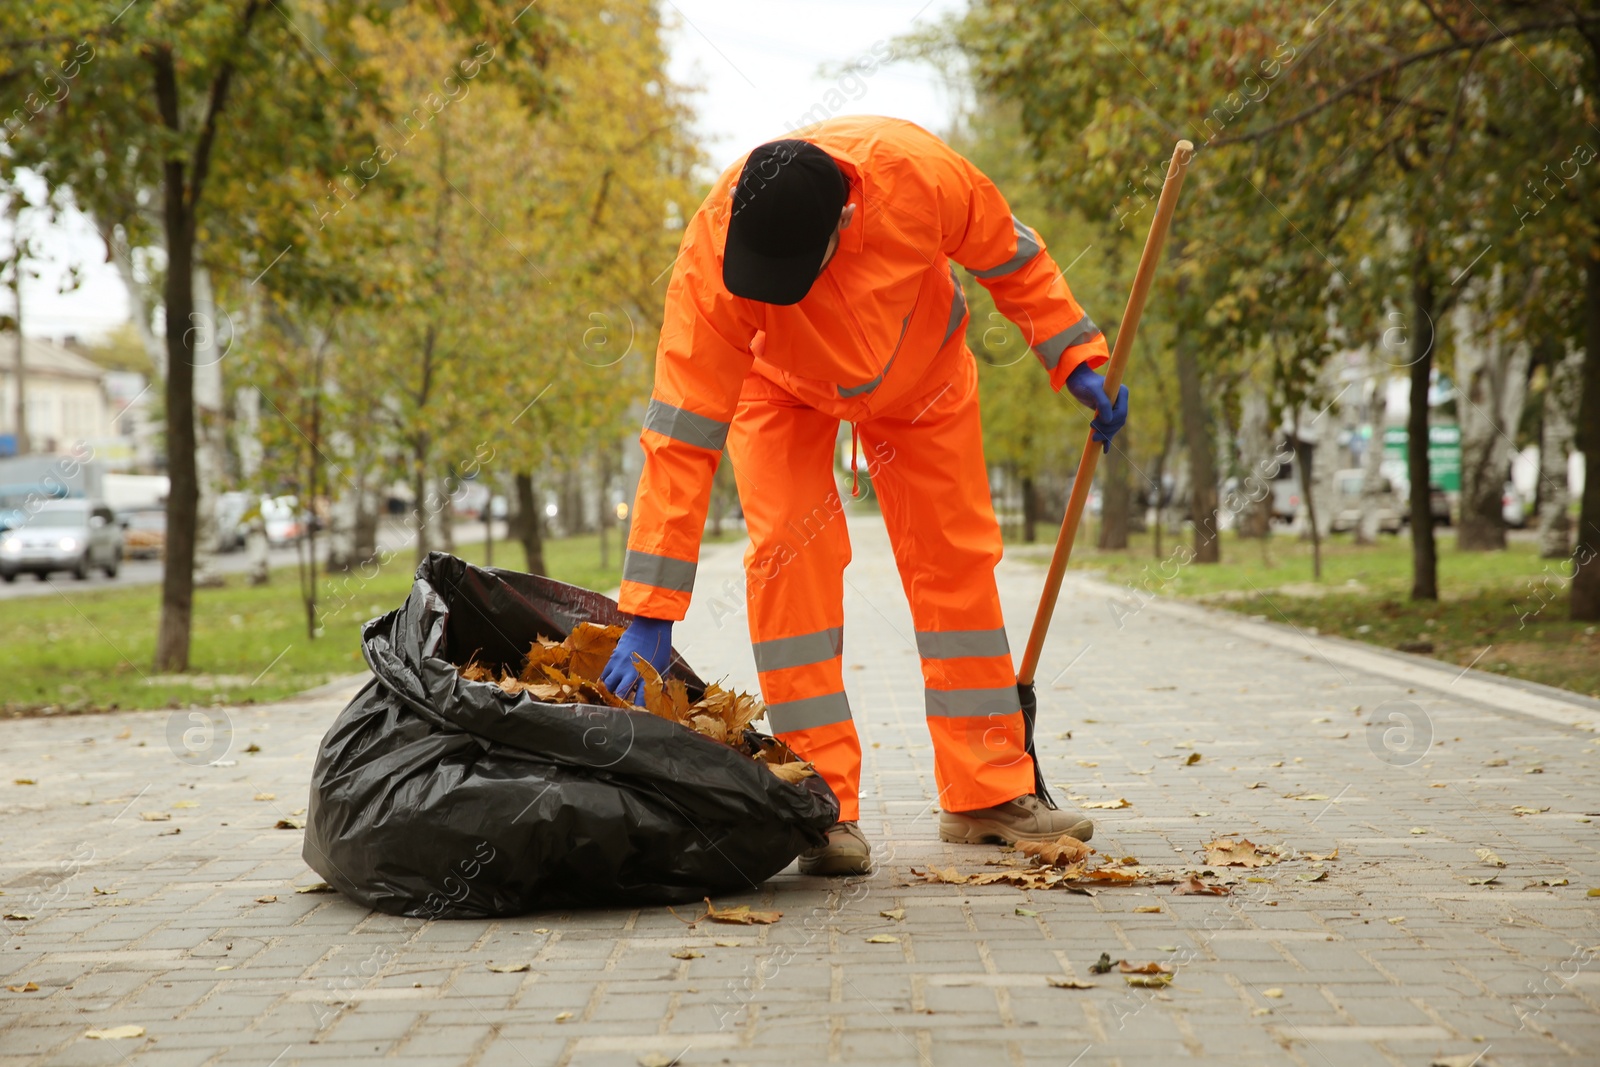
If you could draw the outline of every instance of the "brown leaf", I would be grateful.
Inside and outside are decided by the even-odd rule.
[[[1127,808],[1132,804],[1125,798],[1119,798],[1109,801],[1085,802],[1080,806],[1087,809],[1096,809],[1111,810]]]
[[[1323,854],[1303,853],[1304,858],[1310,861],[1317,862],[1331,861],[1339,859],[1339,850],[1337,845],[1332,852],[1327,854]]]
[[[1190,895],[1194,894],[1209,895],[1228,895],[1230,891],[1227,886],[1202,882],[1197,876],[1191,874],[1186,880],[1177,884],[1172,891],[1174,895]]]
[[[568,666],[570,651],[562,644],[541,636],[531,645],[519,677],[520,681],[533,682],[544,678],[543,669],[547,667],[564,669]]]
[[[1270,847],[1265,850],[1246,839],[1234,840],[1222,836],[1205,845],[1207,866],[1237,866],[1249,868],[1264,867],[1275,863],[1284,858],[1282,849]]]
[[[926,880],[932,882],[951,884],[966,884],[971,880],[971,876],[959,873],[954,867],[942,869],[930,865],[925,872],[920,872],[913,868],[911,873],[918,874]]]
[[[785,781],[793,784],[797,784],[805,779],[815,776],[816,772],[811,764],[802,762],[792,762],[778,765],[766,764],[769,770]]]
[[[1144,988],[1163,988],[1171,984],[1174,976],[1170,974],[1146,974],[1124,975],[1124,981],[1130,986]]]
[[[623,632],[623,626],[604,626],[588,622],[580,622],[561,645],[571,653],[567,668],[570,674],[586,679],[598,679],[611,656]]]
[[[684,947],[671,953],[672,958],[684,960],[701,958],[705,955],[701,952],[692,948]]]
[[[255,902],[265,904],[277,902],[278,898],[276,895],[266,895],[255,898]]]
[[[9,985],[6,987],[9,992],[16,993],[35,992],[40,988],[36,982],[29,981],[21,985]]]
[[[726,743],[728,739],[726,727],[722,720],[711,715],[699,714],[689,718],[688,725],[698,733],[720,743]],[[680,687],[682,682],[676,682]],[[683,706],[687,709],[687,703]]]
[[[1047,983],[1050,987],[1068,989],[1088,989],[1096,987],[1096,983],[1089,982],[1077,979],[1054,976],[1048,976]]]
[[[1119,971],[1124,974],[1175,974],[1173,967],[1169,964],[1153,961],[1141,963],[1133,963],[1127,960],[1119,961]]]
[[[1086,844],[1070,836],[1064,835],[1055,841],[1039,842],[1020,841],[1015,845],[1016,849],[1023,854],[1035,857],[1042,863],[1057,866],[1065,866],[1082,860],[1090,855],[1090,849]]]
[[[473,657],[465,667],[461,668],[460,673],[461,677],[469,681],[478,682],[498,682],[496,672],[486,665],[476,659],[476,652]]]
[[[729,908],[718,908],[706,897],[705,902],[709,910],[706,917],[715,922],[747,925],[776,923],[783,916],[781,911],[752,910],[747,904]]]
[[[278,820],[274,825],[274,829],[282,829],[297,830],[304,829],[304,823],[303,819],[291,817],[287,817]]]

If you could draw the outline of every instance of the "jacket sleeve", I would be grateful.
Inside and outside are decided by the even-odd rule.
[[[669,620],[683,620],[689,604],[712,484],[744,379],[754,361],[748,347],[757,329],[747,307],[722,288],[719,247],[708,202],[690,221],[668,289],[656,362],[654,384],[640,439],[645,459],[632,514],[629,541],[623,564],[619,606],[625,613]]]
[[[1052,387],[1059,392],[1069,374],[1082,362],[1095,369],[1110,359],[1104,335],[1077,301],[1039,234],[1014,217],[1002,194],[980,170],[940,141],[932,169],[944,253],[974,275],[990,292],[999,311],[1018,326],[1049,375]]]

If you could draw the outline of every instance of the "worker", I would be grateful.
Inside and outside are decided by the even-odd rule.
[[[914,621],[932,740],[942,840],[973,843],[1091,837],[1091,820],[1038,798],[994,575],[1003,548],[983,456],[975,359],[964,341],[968,307],[953,264],[960,264],[991,292],[998,309],[1021,328],[1053,385],[1091,408],[1094,438],[1106,447],[1127,418],[1127,389],[1109,398],[1096,368],[1109,360],[1105,337],[1075,299],[1037,232],[1015,218],[994,183],[937,137],[910,122],[867,115],[830,119],[759,147],[724,172],[686,227],[667,293],[653,385],[641,437],[645,460],[634,507],[619,604],[633,618],[602,674],[611,691],[627,696],[639,685],[635,654],[663,673],[670,659],[672,623],[686,616],[713,478],[724,448],[732,465],[750,540],[745,557],[749,628],[770,729],[819,772],[839,800],[839,820],[821,844],[799,857],[802,873],[859,875],[871,869],[871,850],[858,825],[861,749],[842,678],[843,572],[851,556],[833,459],[840,421],[851,423],[852,453],[866,459]]]

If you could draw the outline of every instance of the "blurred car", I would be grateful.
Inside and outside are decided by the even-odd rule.
[[[12,519],[14,524],[0,535],[0,579],[12,583],[20,572],[32,572],[43,581],[54,571],[71,571],[78,580],[88,579],[91,569],[102,568],[107,577],[116,577],[124,551],[122,532],[110,508],[102,502],[80,499],[46,500],[31,514],[20,513]]]
[[[1365,471],[1352,468],[1338,471],[1334,476],[1330,528],[1334,533],[1355,529],[1360,525],[1362,488],[1365,480]],[[1390,479],[1380,475],[1374,505],[1378,531],[1398,534],[1401,529],[1405,514],[1404,507]]]
[[[167,527],[167,515],[163,508],[139,508],[124,512],[121,518],[127,555],[131,558],[159,558],[164,555]]]
[[[296,496],[279,496],[261,499],[261,512],[269,545],[273,547],[282,547],[296,544],[305,536],[308,518],[300,508]]]

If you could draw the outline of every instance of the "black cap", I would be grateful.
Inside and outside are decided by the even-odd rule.
[[[791,139],[766,143],[750,152],[732,195],[732,213],[724,251],[723,280],[728,291],[736,296],[777,305],[792,305],[803,299],[819,274],[827,247],[849,195],[849,183],[833,157],[809,142]]]

